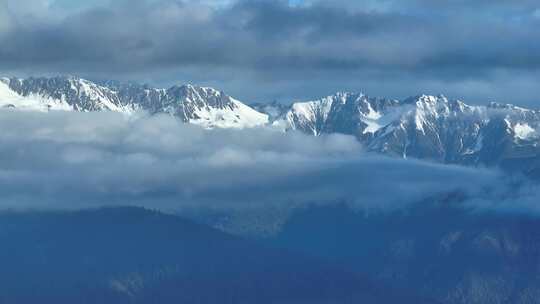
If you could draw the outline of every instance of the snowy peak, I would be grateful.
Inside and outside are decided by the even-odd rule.
[[[0,83],[0,106],[24,109],[45,111],[52,110],[85,111],[112,111],[130,114],[137,110],[143,110],[153,114],[164,113],[176,116],[186,122],[200,125],[207,128],[221,127],[228,128],[237,128],[254,127],[266,124],[269,118],[266,114],[260,113],[222,92],[212,88],[189,85],[175,86],[168,89],[153,88],[145,85],[127,84],[122,84],[114,82],[106,82],[99,84],[83,79],[75,77],[57,77],[53,78],[3,79]]]
[[[370,151],[399,157],[427,159],[439,162],[472,165],[494,165],[514,168],[520,163],[537,164],[533,166],[540,176],[540,112],[509,105],[491,103],[486,106],[471,106],[459,100],[450,100],[444,96],[420,95],[407,98],[401,101],[381,98],[373,98],[361,93],[338,93],[313,101],[294,103],[286,114],[279,116],[274,124],[285,124],[285,129],[301,131],[316,136],[323,134],[338,133],[353,135]]]
[[[268,115],[260,113],[239,101],[227,95],[221,91],[206,87],[199,87],[191,85],[184,85],[180,86],[175,86],[167,90],[166,94],[167,106],[164,111],[179,117],[185,121],[208,128],[220,127],[223,128],[249,128],[264,125],[268,123]]]
[[[54,78],[37,78],[19,79],[13,78],[6,82],[9,88],[3,88],[4,91],[9,90],[14,107],[32,110],[65,110],[88,111],[101,111],[105,110],[114,111],[126,111],[119,98],[115,92],[106,87],[101,86],[86,80],[74,77],[56,77]],[[2,103],[10,98],[2,98]]]
[[[391,108],[395,106],[398,102],[385,99],[371,98],[361,93],[349,93],[342,92],[314,101],[294,103],[285,117],[290,129],[297,129],[315,135],[326,133],[365,134],[376,132],[387,119]]]
[[[448,98],[422,95],[400,102],[404,105],[413,105],[413,107],[403,111],[398,120],[387,126],[377,133],[372,140],[367,143],[370,150],[405,157],[411,157],[434,160],[447,163],[476,164],[500,164],[503,159],[516,157],[524,146],[536,147],[536,143],[532,142],[537,133],[540,121],[540,116],[534,111],[508,105],[502,106],[471,106],[459,101],[449,101]]]
[[[300,102],[292,104],[291,110],[287,113],[286,118],[290,128],[299,130],[315,135],[320,135],[323,131],[324,126],[327,120],[333,105],[336,100],[333,96],[330,96],[316,101]]]

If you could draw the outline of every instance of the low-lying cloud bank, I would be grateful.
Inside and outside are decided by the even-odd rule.
[[[376,208],[395,208],[448,193],[460,193],[468,197],[471,206],[504,209],[516,206],[524,210],[535,208],[535,200],[540,197],[537,187],[510,184],[499,171],[436,164],[412,160],[393,159],[366,153],[352,136],[336,135],[325,136],[316,138],[298,133],[284,133],[269,129],[229,130],[207,130],[183,123],[169,116],[128,117],[115,113],[50,112],[46,113],[0,110],[0,209],[42,209],[85,208],[112,205],[133,205],[166,210],[179,210],[196,207],[219,209],[247,209],[263,207],[303,206],[313,203],[347,202],[359,207]]]

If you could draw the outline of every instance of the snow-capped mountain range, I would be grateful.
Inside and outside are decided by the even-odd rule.
[[[57,77],[53,78],[0,78],[0,107],[44,111],[56,110],[79,111],[114,111],[129,114],[143,110],[151,114],[162,113],[173,115],[184,121],[208,128],[245,128],[271,126],[285,130],[296,130],[316,136],[325,134],[338,133],[353,135],[370,151],[406,158],[419,158],[445,163],[488,166],[500,166],[539,176],[540,160],[540,112],[509,105],[492,103],[486,106],[472,106],[457,100],[449,100],[443,96],[420,95],[399,101],[390,99],[370,97],[360,93],[340,93],[317,100],[295,103],[289,106],[277,103],[247,105],[218,90],[190,85],[174,86],[168,89],[155,88],[145,85],[123,84],[112,81],[97,83],[75,77]]]
[[[53,78],[30,78],[26,79],[8,78],[0,78],[0,107],[45,111],[54,110],[89,111],[114,111],[128,114],[144,110],[151,114],[164,113],[176,116],[184,121],[209,128],[218,127],[227,127],[240,128],[260,126],[268,123],[268,116],[255,110],[241,102],[215,89],[190,85],[174,86],[168,89],[153,88],[145,85],[121,84],[110,82],[99,84],[87,80],[74,77],[57,77]]]
[[[401,101],[369,97],[363,94],[339,93],[319,100],[293,104],[290,110],[282,114],[281,119],[286,121],[289,129],[296,129],[314,135],[337,133],[354,135],[370,151],[406,158],[426,159],[444,163],[490,166],[499,166],[510,169],[517,169],[537,176],[540,165],[540,112],[511,105],[492,103],[486,106],[472,106],[458,100],[449,100],[443,96],[432,96],[422,95],[408,98]]]

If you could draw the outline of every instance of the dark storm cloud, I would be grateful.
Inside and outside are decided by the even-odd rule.
[[[115,5],[109,8],[96,9],[67,17],[60,22],[17,27],[5,33],[0,54],[3,65],[14,67],[38,64],[49,64],[84,65],[96,64],[102,69],[110,65],[121,70],[152,69],[162,66],[205,65],[217,65],[233,67],[289,69],[291,64],[296,68],[328,68],[333,69],[354,68],[360,65],[376,64],[374,60],[377,54],[366,52],[353,55],[351,50],[343,50],[341,55],[327,51],[340,52],[340,44],[347,44],[362,37],[387,32],[406,21],[391,16],[360,13],[350,13],[342,9],[292,8],[282,3],[270,2],[244,2],[227,9],[216,10],[205,6],[199,6],[171,1],[163,1],[155,4],[143,4]],[[360,52],[364,47],[355,47]]]
[[[98,77],[131,78],[166,82],[175,79],[219,86],[245,99],[264,99],[290,97],[313,97],[343,89],[370,89],[368,93],[398,97],[423,91],[483,100],[516,98],[507,102],[533,102],[540,90],[532,84],[537,82],[540,62],[540,14],[534,1],[429,1],[419,0],[397,1],[319,1],[293,6],[283,1],[242,1],[218,8],[194,2],[162,1],[117,1],[99,8],[56,14],[53,8],[35,18],[9,9],[10,0],[3,0],[8,10],[7,16],[0,15],[5,24],[0,26],[0,70],[18,73],[72,73]]]

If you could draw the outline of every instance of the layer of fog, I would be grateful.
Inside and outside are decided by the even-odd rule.
[[[412,203],[458,193],[460,197],[466,197],[467,207],[525,212],[536,211],[536,202],[540,196],[537,185],[518,179],[509,179],[496,170],[443,165],[420,161],[389,158],[364,152],[358,142],[352,137],[341,135],[314,137],[293,132],[287,133],[265,128],[245,130],[207,130],[181,122],[169,116],[129,117],[114,113],[91,113],[57,112],[44,113],[0,110],[0,209],[71,209],[118,205],[132,205],[165,210],[180,210],[187,208],[233,209],[238,210],[265,207],[297,207],[312,204],[343,202],[362,208],[400,208]]]

